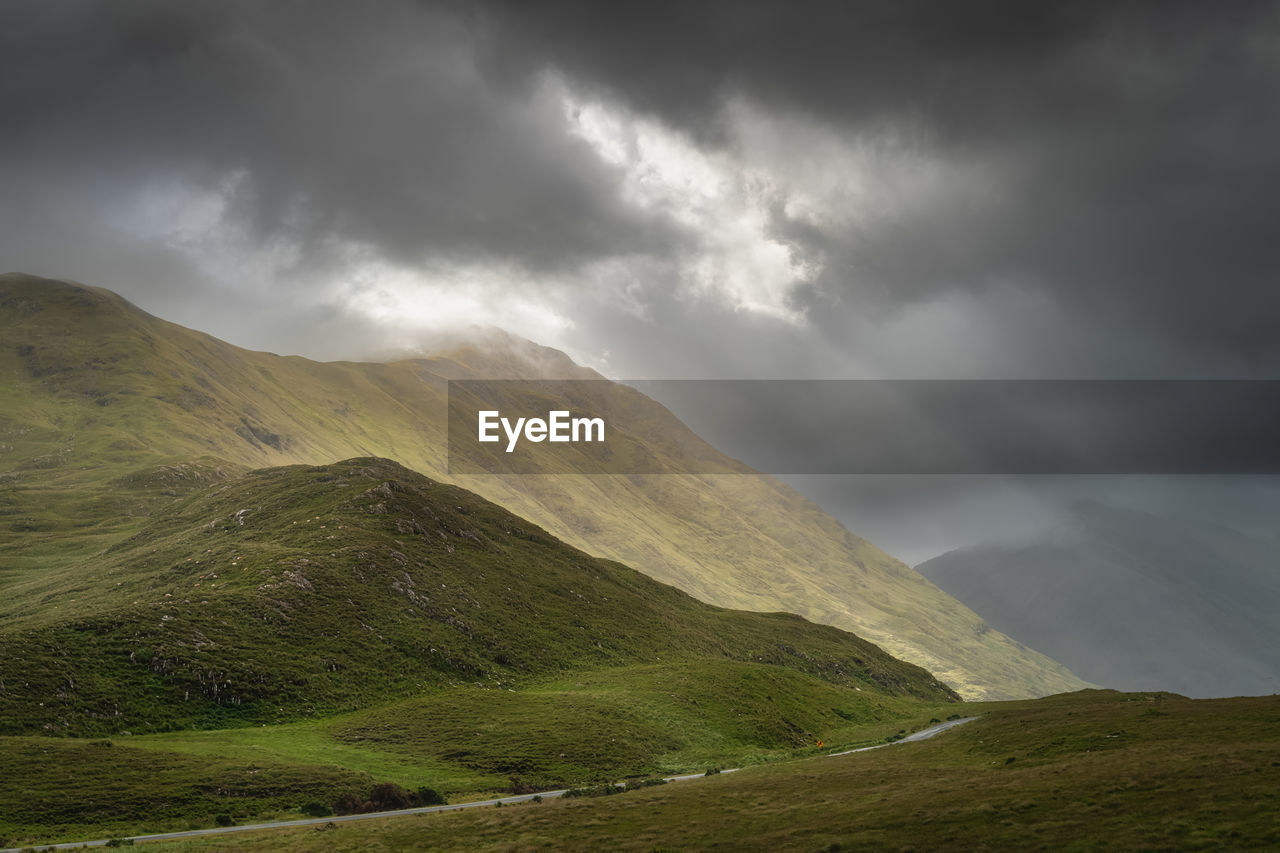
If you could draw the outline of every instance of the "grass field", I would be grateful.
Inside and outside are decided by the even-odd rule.
[[[0,737],[0,838],[11,844],[114,836],[213,826],[220,815],[237,822],[297,818],[310,803],[331,807],[343,794],[364,794],[376,782],[394,782],[412,790],[425,785],[457,801],[519,790],[596,785],[617,780],[758,764],[818,753],[817,740],[849,747],[881,742],[899,732],[915,730],[959,707],[834,685],[797,672],[759,664],[694,660],[575,673],[514,690],[461,687],[350,714],[283,725],[91,739],[36,737]]]
[[[335,828],[263,832],[148,847],[165,853],[218,851],[497,850],[854,850],[881,851],[1066,850],[1276,850],[1280,840],[1280,697],[1193,701],[1170,695],[1088,691],[1033,701],[961,706],[964,713],[983,713],[983,718],[925,742],[833,758],[813,757],[749,768],[739,773],[652,788],[600,799],[562,801],[340,825]]]
[[[880,740],[959,703],[934,677],[855,636],[787,614],[748,613],[709,606],[624,566],[588,556],[466,490],[429,480],[385,459],[356,459],[332,465],[261,469],[193,490],[146,520],[136,533],[92,560],[11,585],[0,609],[0,762],[0,836],[27,842],[267,819],[365,796],[375,782],[432,788],[448,795],[599,784],[619,778],[763,762],[810,752],[818,741]]]
[[[272,757],[304,761],[334,761],[407,786],[424,782],[443,791],[467,793],[503,790],[513,777],[541,789],[661,773],[695,772],[717,766],[751,764],[792,756],[822,740],[832,743],[878,742],[903,726],[919,727],[938,714],[954,714],[953,704],[930,704],[907,698],[868,694],[771,667],[733,662],[675,661],[662,665],[644,665],[581,673],[514,691],[461,688],[313,723],[207,732],[178,732],[134,739],[141,747],[195,753]]]

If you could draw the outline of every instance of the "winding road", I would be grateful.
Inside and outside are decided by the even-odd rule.
[[[333,824],[392,817],[427,814],[465,809],[522,803],[538,798],[549,799],[564,796],[568,788],[471,802],[359,814],[210,828],[145,835],[129,836],[126,840],[137,843],[176,840],[250,831]],[[945,722],[906,736],[897,741],[833,753],[827,753],[825,757],[833,757],[925,740],[951,728],[979,718],[967,717]],[[48,851],[107,846],[112,839],[94,840],[0,849],[0,853],[21,853],[28,850]],[[705,777],[704,773],[664,777],[667,782],[685,781]],[[735,772],[741,768],[722,770],[721,774]]]

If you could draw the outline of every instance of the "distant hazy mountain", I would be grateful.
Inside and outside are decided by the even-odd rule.
[[[736,475],[701,475],[709,458],[736,465],[704,442],[659,404],[625,386],[610,386],[611,427],[670,473],[662,476],[446,476],[446,378],[601,378],[554,350],[502,336],[433,357],[381,363],[320,362],[249,351],[149,315],[108,290],[22,275],[0,275],[0,586],[82,560],[140,530],[150,515],[207,482],[252,468],[298,463],[325,464],[361,455],[391,459],[427,476],[454,482],[528,519],[574,547],[624,563],[712,604],[740,609],[793,612],[864,636],[898,657],[924,667],[968,698],[1011,698],[1060,692],[1085,686],[1068,669],[990,629],[972,612],[906,566],[850,532],[783,483],[748,470]]]
[[[1083,678],[1118,690],[1162,689],[1199,697],[1280,693],[1280,543],[1254,538],[1224,526],[1084,503],[1075,508],[1068,524],[1038,542],[1018,545],[989,545],[953,551],[923,563],[917,569],[1005,633],[1062,662]]]

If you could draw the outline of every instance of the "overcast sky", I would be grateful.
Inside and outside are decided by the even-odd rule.
[[[615,378],[1123,378],[1280,377],[1280,7],[1276,3],[1126,2],[549,2],[9,2],[0,5],[0,267],[111,287],[151,312],[245,346],[320,358],[363,357],[426,345],[437,331],[492,324],[557,348]],[[898,543],[922,558],[951,539],[919,540]]]

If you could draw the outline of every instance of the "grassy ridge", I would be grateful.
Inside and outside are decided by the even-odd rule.
[[[852,635],[786,614],[746,613],[714,608],[616,563],[590,557],[473,493],[428,479],[387,460],[365,458],[324,466],[287,466],[238,474],[195,467],[164,469],[146,476],[193,483],[128,538],[95,557],[13,582],[0,608],[0,745],[0,836],[24,841],[91,837],[210,825],[218,816],[241,821],[297,816],[300,807],[364,793],[375,780],[451,793],[591,784],[628,777],[765,761],[811,751],[816,741],[878,740],[906,725],[920,723],[957,697],[929,674]]]
[[[837,685],[942,702],[955,696],[924,670],[897,660],[855,636],[784,614],[743,613],[712,607],[623,566],[586,555],[478,496],[428,479],[386,460],[359,459],[328,466],[294,466],[254,471],[198,490],[157,515],[140,532],[96,558],[9,585],[0,613],[7,627],[0,638],[0,734],[102,734],[279,722],[361,708],[462,682],[507,688],[553,672],[692,658],[709,658],[775,665]]]
[[[444,393],[446,377],[596,376],[556,353],[519,342],[388,364],[322,363],[244,350],[152,317],[105,290],[16,275],[0,278],[0,590],[90,556],[141,529],[147,517],[199,483],[249,468],[377,455],[440,478],[444,467]],[[921,665],[968,696],[1023,696],[1073,689],[1083,684],[1062,667],[985,626],[974,614],[900,563],[853,535],[784,485],[762,475],[687,475],[689,458],[717,455],[659,405],[629,390],[614,395],[618,420],[611,423],[673,474],[653,477],[469,477],[456,480],[583,550],[626,563],[714,604],[743,609],[795,612],[867,637],[893,654]]]
[[[815,758],[752,768],[739,773],[592,800],[564,801],[345,825],[321,834],[313,829],[259,833],[157,846],[162,851],[266,850],[270,851],[398,849],[469,850],[648,850],[665,849],[936,851],[1005,850],[1222,850],[1275,849],[1280,843],[1280,697],[1193,701],[1170,695],[1088,691],[1031,702],[998,703],[975,707],[984,717],[927,742],[835,758]]]

